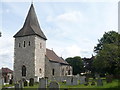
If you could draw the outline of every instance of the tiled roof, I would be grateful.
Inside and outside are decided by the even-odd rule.
[[[64,64],[69,64],[67,62],[60,57],[56,55],[56,54],[53,50],[47,49],[46,50],[46,55],[49,60],[53,62]]]
[[[21,31],[19,31],[14,35],[15,39],[16,37],[20,37],[32,35],[37,35],[42,38],[46,40],[47,40],[46,36],[44,34],[41,29],[36,15],[33,4],[31,4],[31,6],[27,16],[25,22],[23,26],[20,30]]]
[[[13,71],[11,69],[7,68],[2,68],[2,73],[12,73]]]

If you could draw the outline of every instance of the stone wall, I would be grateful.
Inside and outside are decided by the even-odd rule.
[[[44,40],[41,38],[37,36],[35,38],[35,76],[37,76],[41,78],[41,77],[45,77],[45,60],[46,48],[46,44],[45,40]]]
[[[22,66],[24,65],[26,66],[27,74],[25,78],[27,79],[34,78],[36,76],[40,77],[44,77],[45,71],[44,73],[45,63],[45,58],[46,48],[46,44],[45,40],[44,40],[41,38],[35,35],[31,36],[19,37],[15,39],[15,45],[14,60],[14,77],[15,81],[17,81],[21,79],[22,77]],[[25,41],[25,45],[24,47],[24,43]],[[41,68],[41,72],[40,70]]]

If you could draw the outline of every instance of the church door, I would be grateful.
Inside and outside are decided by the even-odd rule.
[[[26,76],[26,68],[23,64],[22,69],[22,76]]]

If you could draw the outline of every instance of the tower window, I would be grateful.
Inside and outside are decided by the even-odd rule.
[[[53,68],[52,70],[52,74],[54,77],[54,74],[55,70]]]
[[[40,73],[42,73],[41,67],[39,70]]]
[[[23,64],[22,69],[22,76],[26,76],[26,68]]]
[[[23,46],[25,47],[25,42],[24,40]]]
[[[21,47],[21,43],[19,43],[18,46]]]
[[[40,50],[42,47],[42,43],[40,43]]]
[[[29,42],[29,47],[30,45],[30,40]]]

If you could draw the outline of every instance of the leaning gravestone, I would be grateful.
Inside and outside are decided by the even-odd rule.
[[[35,79],[31,78],[30,77],[29,86],[34,86],[34,80]]]
[[[49,90],[59,90],[60,87],[58,83],[54,81],[52,81],[51,83],[50,81]]]
[[[47,86],[47,79],[45,78],[40,78],[39,81],[39,88],[46,88]]]
[[[97,81],[97,86],[103,86],[103,84],[102,79],[98,78]]]
[[[71,77],[67,77],[66,80],[66,85],[72,85],[72,78]]]

